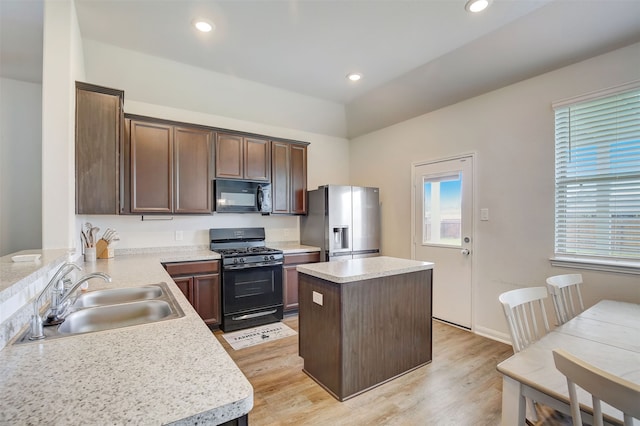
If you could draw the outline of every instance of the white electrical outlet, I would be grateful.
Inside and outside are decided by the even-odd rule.
[[[182,241],[183,239],[183,231],[175,231],[175,240],[178,241]]]
[[[317,304],[322,306],[323,304],[323,294],[319,293],[315,291],[312,291],[312,298],[313,302]]]

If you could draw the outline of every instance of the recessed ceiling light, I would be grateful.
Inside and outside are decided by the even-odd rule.
[[[347,76],[347,78],[351,81],[359,81],[362,77],[362,75],[358,73],[349,73]]]
[[[491,0],[468,0],[465,6],[465,9],[470,12],[476,13],[482,11],[488,7],[490,3]]]
[[[203,32],[208,32],[212,31],[215,27],[212,23],[206,20],[201,19],[197,19],[193,21],[193,25],[200,31]]]

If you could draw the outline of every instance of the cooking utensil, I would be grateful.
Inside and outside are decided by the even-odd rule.
[[[100,228],[98,227],[92,227],[91,230],[91,239],[92,247],[94,247],[96,242],[97,233],[99,232]]]

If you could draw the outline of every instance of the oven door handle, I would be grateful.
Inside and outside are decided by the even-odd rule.
[[[238,316],[234,316],[233,315],[232,320],[236,321],[239,320],[243,320],[255,318],[263,316],[270,315],[277,312],[277,309],[273,309],[273,310],[248,314]]]
[[[244,264],[225,265],[223,266],[223,270],[231,270],[246,269],[262,267],[269,266],[276,266],[283,265],[283,264],[282,260],[278,262],[263,263],[247,264],[242,263]]]

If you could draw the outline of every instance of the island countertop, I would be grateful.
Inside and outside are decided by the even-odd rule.
[[[247,414],[253,406],[253,388],[163,268],[161,262],[215,259],[220,257],[215,253],[204,250],[191,252],[123,255],[82,264],[85,273],[99,271],[108,273],[112,278],[111,283],[91,279],[89,290],[138,286],[161,282],[166,282],[186,316],[180,318],[134,326],[16,345],[8,344],[0,353],[0,424],[153,424],[218,424]]]
[[[355,259],[308,264],[297,266],[297,271],[309,275],[339,284],[413,272],[429,269],[433,269],[434,263],[428,262],[384,256]]]

